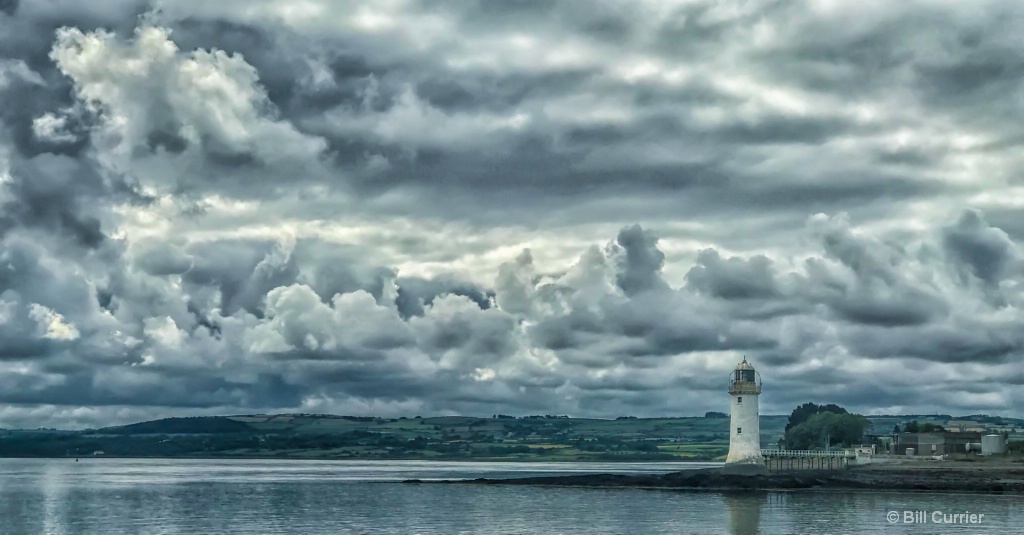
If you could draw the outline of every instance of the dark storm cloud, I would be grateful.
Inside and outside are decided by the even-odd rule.
[[[364,290],[379,298],[386,280],[395,278],[393,273],[366,264],[359,256],[360,250],[314,240],[298,240],[292,244],[266,240],[219,240],[214,242],[194,244],[187,249],[188,256],[177,250],[174,258],[164,261],[174,264],[183,276],[183,280],[199,287],[214,287],[218,290],[223,311],[228,314],[242,310],[259,314],[262,299],[272,289],[298,282],[309,285],[324,300],[329,300],[336,294]],[[190,268],[181,270],[190,261]],[[147,255],[142,261],[151,262]],[[170,266],[157,268],[167,271]]]
[[[240,309],[257,311],[261,299],[270,289],[293,281],[297,273],[290,256],[284,251],[280,251],[278,256],[273,256],[275,243],[271,242],[248,243],[242,242],[220,242],[193,246],[191,251],[195,259],[193,267],[184,274],[183,281],[201,286],[215,287],[220,295],[220,307],[229,315]],[[257,275],[256,268],[261,265],[266,266]]]
[[[996,284],[1013,270],[1019,273],[1022,267],[1019,249],[1003,230],[989,226],[980,213],[974,209],[963,213],[955,224],[943,230],[943,245],[955,260],[963,276],[969,273],[990,284]]]
[[[885,400],[886,408],[894,406],[913,406],[921,401],[920,394],[900,384],[880,384],[876,381],[869,382],[853,381],[851,376],[842,377],[825,373],[800,374],[797,380],[773,380],[768,386],[779,409],[773,412],[786,414],[795,407],[808,401],[821,404],[835,403],[845,407],[866,406],[879,407],[879,400]]]
[[[19,0],[0,0],[0,12],[1,12],[7,15],[13,15],[17,9],[19,4]]]
[[[1015,324],[986,324],[969,320],[961,320],[958,324],[931,326],[913,330],[899,329],[882,332],[875,328],[858,326],[848,332],[848,345],[859,354],[871,358],[914,357],[928,362],[949,363],[997,363],[1011,361],[1019,361],[1024,341]]]
[[[173,244],[161,243],[160,242],[141,245],[142,249],[135,259],[135,265],[151,275],[160,276],[186,273],[194,266],[194,259]]]
[[[4,338],[0,384],[0,425],[42,425],[35,413],[84,426],[178,410],[235,412],[287,410],[375,414],[535,412],[601,416],[695,414],[723,408],[709,396],[746,354],[774,384],[764,406],[780,413],[803,401],[838,402],[860,410],[1010,412],[1022,402],[1011,368],[1024,356],[1024,279],[1018,150],[1022,132],[1020,5],[1013,3],[862,6],[789,2],[510,2],[302,3],[184,0],[156,5],[143,0],[0,2],[0,333]]]
[[[49,249],[62,246],[60,242],[50,243],[23,237],[13,238],[8,236],[0,253],[0,294],[12,299],[29,301],[23,304],[33,303],[53,308],[59,307],[77,315],[87,313],[93,298],[90,286],[86,280],[74,275],[75,265],[61,265],[50,253]]]
[[[45,386],[25,390],[6,396],[6,402],[21,404],[49,404],[94,406],[121,405],[149,405],[173,408],[178,407],[199,408],[213,406],[239,406],[257,410],[262,408],[298,405],[300,390],[275,376],[261,375],[254,384],[231,383],[220,378],[188,377],[173,377],[152,373],[138,373],[116,379],[111,383],[98,382],[91,373],[86,372],[68,376],[64,384],[57,386]]]
[[[20,152],[29,157],[44,153],[76,155],[87,145],[86,127],[75,117],[71,117],[65,129],[73,138],[59,143],[39,138],[32,129],[34,119],[61,106],[69,106],[73,103],[68,83],[50,75],[45,79],[16,79],[8,84],[6,88],[0,86],[0,96],[6,104],[0,110],[0,117],[14,146]],[[31,68],[25,62],[25,70]]]
[[[570,314],[552,318],[547,321],[532,326],[529,331],[531,338],[536,345],[553,350],[581,349],[585,354],[590,346],[598,346],[604,341],[600,336],[594,336],[602,333],[603,328],[600,316],[593,311],[584,309],[580,310],[574,310]],[[593,359],[594,354],[588,354],[584,356]]]
[[[726,320],[723,310],[713,304],[687,299],[686,294],[676,294],[664,289],[660,294],[636,296],[616,309],[610,310],[604,328],[627,337],[642,339],[645,343],[636,354],[643,355],[664,355],[717,350],[741,350],[775,346],[774,339],[753,331],[744,322]]]
[[[1015,50],[1015,43],[1008,39],[1010,28],[1020,21],[1020,12],[1001,6],[984,14],[981,21],[943,39],[947,51],[914,65],[915,87],[925,102],[952,115],[969,124],[984,120],[1002,123],[1010,118],[1019,118],[1021,112],[1018,100],[1005,97],[1019,91],[1024,69],[1024,64]]]
[[[717,251],[709,249],[700,252],[697,258],[697,264],[687,274],[686,278],[688,285],[696,289],[724,299],[746,299],[769,298],[779,295],[771,265],[771,260],[762,255],[746,260],[739,258],[722,259]]]
[[[621,230],[615,243],[624,253],[620,260],[621,267],[617,275],[616,281],[620,288],[628,295],[633,295],[641,292],[663,290],[666,286],[660,275],[664,262],[665,256],[657,247],[657,238],[647,233],[638,225]]]
[[[4,206],[4,222],[0,224],[0,231],[16,226],[27,227],[40,227],[56,234],[66,235],[79,244],[92,248],[98,246],[105,238],[99,219],[87,213],[96,208],[90,204],[106,201],[103,182],[92,166],[69,158],[48,154],[42,154],[28,161],[18,163],[10,169],[12,180],[8,185],[8,192],[14,198]]]
[[[856,323],[887,326],[910,325],[926,323],[938,315],[945,313],[947,309],[947,304],[924,293],[909,293],[896,299],[882,299],[872,296],[854,296],[834,301],[831,306],[841,318]]]
[[[412,316],[422,316],[424,312],[424,307],[432,304],[436,298],[448,294],[467,297],[483,310],[490,308],[493,291],[484,288],[480,288],[467,281],[461,281],[449,276],[427,279],[416,277],[399,277],[396,281],[398,288],[396,304],[403,317],[407,319]]]

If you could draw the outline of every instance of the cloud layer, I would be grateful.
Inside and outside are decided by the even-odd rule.
[[[1015,2],[914,4],[765,1],[599,3],[386,1],[361,4],[110,0],[86,3],[0,2],[0,417],[0,426],[93,426],[171,415],[285,411],[391,415],[464,414],[683,415],[723,409],[727,372],[746,354],[765,376],[764,411],[785,412],[805,401],[838,403],[862,412],[1020,413],[1024,335],[1024,186],[1019,175],[1024,106],[1019,28],[1024,10]]]

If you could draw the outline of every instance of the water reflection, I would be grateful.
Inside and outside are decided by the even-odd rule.
[[[754,535],[758,533],[763,509],[769,497],[767,492],[745,492],[743,493],[730,493],[723,495],[728,518],[728,535]]]
[[[63,485],[61,479],[62,467],[55,465],[49,465],[41,477],[42,497],[42,532],[49,534],[58,534],[63,533],[63,523],[60,517],[67,501],[67,487]]]

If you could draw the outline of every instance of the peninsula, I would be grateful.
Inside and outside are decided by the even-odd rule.
[[[491,485],[524,485],[565,487],[636,488],[720,491],[727,490],[818,490],[840,489],[973,492],[995,492],[1024,493],[1024,462],[1000,458],[975,461],[957,460],[905,460],[901,459],[840,470],[796,470],[752,476],[724,473],[719,469],[698,469],[673,472],[662,475],[630,475],[596,474],[500,479],[452,480],[431,483]],[[425,483],[416,479],[405,483]]]

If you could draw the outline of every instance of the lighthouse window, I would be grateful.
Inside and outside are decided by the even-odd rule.
[[[742,433],[742,429],[743,428],[739,427],[737,429],[737,434],[741,434]]]
[[[738,404],[742,404],[742,396],[738,396],[740,397],[737,397],[737,402]]]

